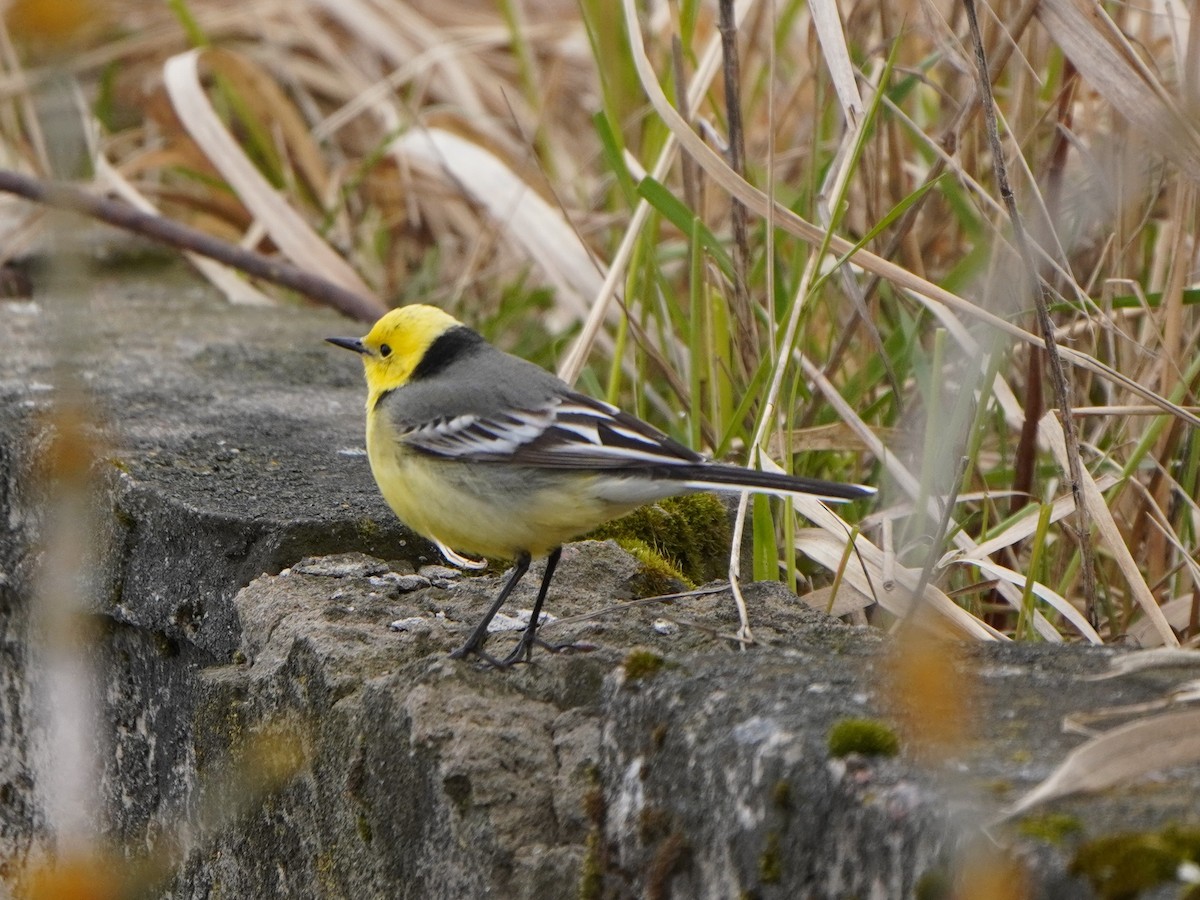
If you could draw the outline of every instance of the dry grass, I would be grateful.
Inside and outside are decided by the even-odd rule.
[[[1089,485],[1097,555],[1098,629],[1088,626],[1055,431],[1027,285],[994,182],[963,11],[957,2],[844,3],[819,41],[811,16],[832,4],[748,3],[739,39],[745,179],[700,145],[678,156],[676,141],[722,146],[729,124],[719,69],[705,68],[717,26],[710,6],[655,4],[637,31],[656,79],[671,102],[693,91],[688,120],[703,142],[665,121],[640,77],[619,4],[594,0],[496,4],[376,0],[146,3],[94,0],[81,34],[31,42],[44,20],[14,20],[0,75],[0,150],[13,168],[55,172],[39,104],[64,70],[79,84],[78,134],[91,134],[102,186],[121,180],[168,215],[285,256],[396,303],[417,299],[446,305],[513,349],[551,365],[568,338],[567,371],[695,444],[719,453],[760,445],[789,470],[882,483],[885,503],[865,521],[857,561],[826,546],[822,534],[846,535],[837,519],[810,510],[821,531],[809,532],[764,507],[753,516],[757,575],[804,571],[804,551],[880,602],[869,614],[884,622],[908,609],[907,591],[921,590],[959,634],[1105,642],[1131,632],[1145,645],[1200,635],[1195,387],[1200,369],[1195,280],[1196,185],[1200,170],[1194,30],[1182,5],[1110,7],[1111,19],[1075,0],[1003,1],[981,11],[1010,178],[1055,301],[1055,325],[1068,360]],[[745,248],[732,246],[731,193],[751,207]],[[949,512],[940,503],[961,470],[961,494]],[[203,45],[194,76],[181,55]],[[835,266],[851,244],[867,252]],[[733,284],[744,253],[745,291]]]

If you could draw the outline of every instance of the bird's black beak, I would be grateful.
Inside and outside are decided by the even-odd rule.
[[[325,339],[327,342],[339,347],[353,351],[360,354],[365,354],[367,349],[360,338],[331,337]]]

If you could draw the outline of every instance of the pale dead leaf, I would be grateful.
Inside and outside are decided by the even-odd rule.
[[[920,575],[917,570],[894,566],[885,574],[883,552],[862,535],[857,538],[854,552],[846,554],[846,538],[823,528],[798,530],[795,545],[797,550],[833,572],[841,570],[843,582],[862,594],[873,597],[883,608],[896,617],[903,618],[910,613],[912,593],[917,587]],[[958,634],[981,640],[1006,639],[953,602],[943,591],[931,584],[925,586],[923,601],[948,621]],[[806,518],[816,518],[803,509]]]
[[[1005,811],[1005,819],[1020,814],[1039,804],[1072,794],[1094,792],[1125,784],[1151,773],[1200,761],[1200,710],[1186,710],[1146,718],[1116,728],[1090,740],[1073,750],[1050,776]]]
[[[845,120],[851,126],[861,118],[864,111],[863,102],[858,90],[854,67],[850,59],[841,18],[835,0],[810,0],[809,9],[831,80],[840,102]]]
[[[324,241],[259,172],[243,151],[214,110],[201,82],[199,71],[200,50],[193,50],[167,59],[163,69],[164,82],[177,115],[190,135],[256,218],[260,220],[273,240],[293,263],[316,273],[344,288],[368,297],[374,296],[352,267]]]
[[[1171,159],[1194,181],[1200,182],[1200,137],[1195,128],[1179,110],[1165,88],[1144,65],[1098,4],[1085,0],[1041,0],[1036,15],[1081,74],[1112,106],[1134,126],[1131,131],[1142,136],[1147,146]]]
[[[1200,651],[1178,648],[1153,648],[1153,649],[1124,653],[1113,657],[1109,663],[1109,670],[1095,675],[1087,676],[1085,680],[1096,681],[1109,679],[1137,672],[1167,668],[1189,668],[1200,666]]]
[[[1159,608],[1174,631],[1185,632],[1190,624],[1194,600],[1190,595],[1175,598],[1162,604]],[[1161,645],[1160,636],[1154,623],[1147,618],[1140,618],[1127,627],[1126,635],[1136,646],[1144,648],[1155,648]]]
[[[409,131],[391,145],[408,163],[445,180],[468,195],[473,202],[483,207],[500,226],[499,233],[536,262],[543,276],[556,288],[560,300],[566,300],[575,317],[584,318],[589,299],[599,291],[603,278],[586,247],[562,215],[497,157],[480,146],[446,131],[433,128]],[[553,322],[550,328],[560,330],[572,322]]]
[[[1180,643],[1140,572],[1131,552],[1126,544],[1097,484],[1085,467],[1081,466],[1082,482],[1081,489],[1089,514],[1101,537],[1126,580],[1132,593],[1165,645],[1176,648]],[[1066,471],[1068,465],[1064,435],[1056,411],[1050,410],[1039,422],[1039,436],[1048,443],[1059,465]]]
[[[1031,592],[1040,600],[1050,606],[1064,618],[1085,638],[1093,644],[1102,644],[1103,640],[1087,621],[1084,615],[1077,610],[1067,599],[1044,584],[1034,581],[1030,587]],[[1007,583],[1023,590],[1028,576],[993,562],[989,559],[977,559],[965,557],[952,558],[951,563],[970,566],[978,569],[986,575]],[[1062,642],[1062,637],[1048,621],[1044,627],[1035,621],[1035,627],[1043,638],[1052,643]],[[1012,595],[1001,592],[1006,599],[1010,599]],[[1015,609],[1020,607],[1013,603]],[[1021,598],[1018,591],[1017,599]]]
[[[965,556],[969,560],[986,558],[997,552],[1033,535],[1038,527],[1039,507],[1032,504],[1025,507],[1020,518],[989,539],[981,543]],[[1074,512],[1074,500],[1070,493],[1054,501],[1049,521],[1055,523]],[[1119,482],[1118,478],[1111,474],[1106,474],[1097,480],[1097,488],[1103,492]]]

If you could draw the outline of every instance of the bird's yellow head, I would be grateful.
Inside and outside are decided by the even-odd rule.
[[[330,343],[359,353],[362,357],[368,389],[368,409],[381,393],[400,387],[408,381],[429,347],[445,332],[461,324],[448,313],[430,305],[411,305],[391,310],[376,322],[367,335],[361,338],[326,338]]]

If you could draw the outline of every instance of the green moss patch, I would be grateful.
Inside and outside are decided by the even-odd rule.
[[[773,831],[768,834],[766,846],[759,858],[759,875],[761,883],[774,885],[781,883],[783,872],[783,864],[780,846],[780,837],[778,832]]]
[[[1050,844],[1059,845],[1065,842],[1068,838],[1081,834],[1083,830],[1082,822],[1076,816],[1059,813],[1050,813],[1045,815],[1029,817],[1019,823],[1017,830],[1021,835]]]
[[[719,499],[713,495],[700,493],[665,499],[655,504],[643,507],[590,533],[587,537],[598,540],[613,539],[640,559],[647,550],[678,574],[685,583],[698,584],[726,577],[730,542],[732,538],[728,513]]]
[[[683,572],[668,558],[660,554],[648,544],[638,539],[629,538],[618,542],[622,547],[639,561],[640,568],[635,589],[638,596],[654,596],[672,593],[679,591],[681,584],[685,590],[695,588],[695,582],[685,576]]]
[[[634,682],[654,677],[665,667],[665,658],[653,651],[642,649],[633,649],[626,657],[623,664],[627,681]]]
[[[843,719],[833,723],[828,736],[828,746],[831,757],[840,758],[852,753],[856,753],[867,756],[894,756],[900,751],[899,739],[892,729],[880,721],[868,719]]]
[[[1099,897],[1105,900],[1124,900],[1134,898],[1155,886],[1175,880],[1181,863],[1200,863],[1200,829],[1171,826],[1155,832],[1126,832],[1101,837],[1082,843],[1070,865],[1071,873],[1087,878]]]

